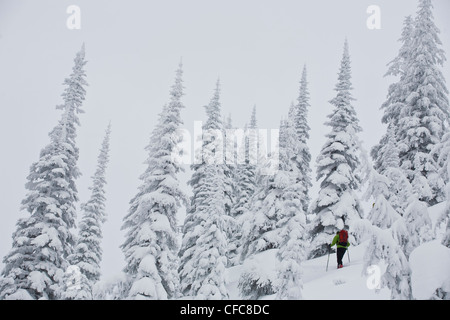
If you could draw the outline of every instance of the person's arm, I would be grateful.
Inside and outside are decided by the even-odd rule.
[[[333,240],[330,246],[333,247],[338,241],[338,235],[336,235],[333,239]]]

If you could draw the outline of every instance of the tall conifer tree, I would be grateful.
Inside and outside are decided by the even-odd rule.
[[[124,271],[129,277],[131,284],[127,299],[170,299],[178,296],[179,284],[177,269],[178,262],[177,255],[178,251],[177,226],[177,213],[179,209],[185,202],[186,198],[178,179],[178,173],[183,170],[174,153],[183,139],[180,128],[182,124],[180,113],[184,106],[181,101],[183,95],[182,74],[182,65],[181,62],[176,72],[175,82],[170,91],[170,99],[161,112],[156,126],[152,133],[147,149],[149,156],[146,162],[147,168],[141,177],[142,183],[137,194],[130,202],[129,212],[124,219],[122,229],[126,230],[126,238],[121,247],[125,255],[126,265]]]
[[[223,126],[221,118],[220,85],[218,80],[212,99],[206,107],[207,119],[203,126],[201,150],[197,153],[199,163],[192,166],[193,172],[192,178],[189,182],[193,189],[193,194],[184,225],[182,246],[180,251],[181,263],[179,270],[181,282],[181,290],[183,294],[201,299],[225,299],[229,297],[225,284],[225,269],[228,263],[227,258],[227,249],[228,245],[227,232],[231,218],[227,213],[227,201],[226,197],[227,183],[227,165],[223,163]]]
[[[347,40],[345,41],[344,51],[338,76],[338,80],[335,90],[338,94],[330,102],[334,107],[333,112],[328,116],[329,120],[326,124],[331,127],[331,131],[327,136],[327,140],[317,159],[317,179],[320,183],[319,197],[312,203],[312,212],[315,216],[311,228],[312,243],[310,255],[314,257],[326,254],[328,250],[328,245],[334,234],[342,227],[348,227],[351,219],[361,218],[361,208],[355,192],[359,188],[360,178],[354,174],[360,163],[357,148],[358,144],[357,133],[361,131],[356,113],[352,104],[353,98],[351,92],[352,88],[350,58]]]
[[[92,291],[94,284],[98,282],[101,276],[100,265],[102,258],[102,250],[101,246],[102,234],[102,225],[106,220],[106,213],[105,209],[106,201],[105,191],[106,179],[105,177],[109,156],[111,125],[109,123],[101,147],[97,162],[97,168],[92,178],[91,195],[89,200],[81,206],[83,214],[78,229],[78,238],[74,249],[74,253],[68,258],[70,264],[77,267],[79,272],[78,276],[85,278],[83,279],[78,279],[78,284],[69,286],[65,291],[63,295],[64,299],[89,300],[93,298]]]
[[[86,95],[85,52],[84,44],[75,57],[71,75],[64,80],[65,89],[62,95],[64,103],[56,108],[63,110],[62,116],[57,125],[50,133],[50,143],[41,150],[39,160],[31,165],[30,172],[27,178],[26,188],[28,192],[22,203],[22,209],[27,211],[31,215],[19,220],[16,225],[16,230],[13,234],[13,246],[11,250],[4,258],[5,267],[2,273],[4,278],[0,283],[0,299],[56,299],[60,297],[63,277],[68,266],[67,257],[72,254],[75,240],[71,230],[75,227],[76,213],[76,203],[79,199],[75,181],[80,175],[77,165],[79,151],[76,145],[77,128],[80,124],[78,114],[84,112],[81,108]]]

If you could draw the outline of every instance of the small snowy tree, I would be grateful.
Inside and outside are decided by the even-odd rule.
[[[377,147],[372,150],[376,150],[376,156],[375,160],[376,164],[374,167],[380,174],[384,174],[388,168],[399,168],[400,163],[399,156],[399,150],[397,144],[395,129],[393,125],[389,125],[385,136]]]
[[[382,194],[388,190],[387,185],[387,180],[384,176],[373,173],[379,182],[373,186],[373,195],[378,194],[378,199],[369,215],[369,217],[374,224],[370,230],[371,238],[366,251],[364,259],[365,263],[364,270],[373,265],[381,266],[384,262],[386,269],[382,277],[382,286],[388,287],[391,291],[391,299],[411,299],[411,272],[408,260],[410,255],[413,250],[425,241],[429,241],[432,237],[431,228],[431,222],[428,215],[427,206],[424,202],[419,201],[416,196],[410,197],[410,205],[406,208],[404,216],[400,216],[392,207]]]
[[[100,264],[102,257],[102,250],[101,246],[102,234],[102,223],[106,222],[105,201],[106,203],[105,191],[106,177],[105,179],[106,168],[109,161],[109,145],[111,129],[111,125],[109,124],[101,147],[96,170],[93,177],[93,183],[90,189],[92,193],[90,199],[85,203],[81,207],[83,215],[79,224],[79,234],[73,254],[67,258],[70,264],[79,268],[80,275],[83,279],[79,286],[68,286],[64,292],[62,298],[64,299],[89,300],[93,299],[92,292],[93,285],[100,280]]]
[[[408,261],[401,247],[393,237],[390,229],[382,230],[374,226],[372,230],[372,236],[364,257],[364,265],[363,270],[368,270],[371,266],[375,265],[379,267],[383,264],[387,267],[381,279],[380,287],[388,287],[391,291],[391,298],[397,300],[409,300],[412,298],[411,293],[411,273]]]
[[[411,199],[409,207],[406,210],[404,217],[409,236],[408,245],[405,250],[405,255],[408,257],[413,250],[421,244],[425,242],[431,241],[434,237],[432,229],[432,223],[428,213],[428,205],[424,202],[417,199]]]
[[[180,113],[183,106],[181,99],[183,95],[182,76],[182,65],[181,62],[176,72],[175,82],[170,91],[170,101],[163,109],[159,116],[158,122],[152,133],[150,142],[146,149],[150,155],[146,161],[147,169],[141,177],[142,183],[137,194],[130,202],[129,212],[124,219],[122,229],[126,230],[126,238],[121,247],[125,255],[126,265],[124,271],[128,276],[131,282],[128,299],[167,299],[176,298],[178,294],[179,280],[177,272],[178,259],[177,261],[178,241],[176,232],[177,222],[176,215],[179,209],[186,201],[186,197],[179,183],[177,175],[183,169],[173,154],[182,141],[182,136],[180,128],[182,124]]]
[[[26,187],[28,192],[22,203],[22,209],[28,211],[30,216],[19,220],[16,225],[16,230],[13,234],[13,247],[3,260],[5,266],[2,272],[4,278],[0,282],[0,299],[55,299],[60,298],[63,276],[68,266],[67,257],[72,253],[75,242],[72,230],[75,226],[76,212],[75,205],[78,200],[78,196],[75,181],[80,175],[77,165],[79,153],[76,143],[76,129],[79,124],[78,114],[83,112],[81,107],[85,97],[86,75],[84,69],[86,63],[84,45],[76,55],[71,75],[63,81],[66,87],[62,95],[64,103],[56,108],[63,110],[62,116],[58,124],[50,133],[50,143],[42,150],[38,161],[32,164]]]
[[[282,205],[281,209],[283,213],[277,223],[277,227],[280,231],[281,244],[277,256],[279,263],[276,286],[278,299],[290,299],[297,300],[302,298],[302,291],[303,285],[301,264],[306,258],[307,244],[309,243],[308,234],[306,228],[306,219],[305,202],[302,202],[305,196],[305,191],[309,185],[305,183],[303,176],[309,173],[302,165],[305,150],[304,141],[298,139],[295,133],[295,125],[292,119],[287,119],[285,123],[285,127],[280,138],[284,140],[280,144],[280,160],[282,163],[282,169],[288,174],[290,182],[283,191]]]
[[[92,287],[93,300],[121,300],[126,299],[128,293],[130,289],[130,282],[126,274],[122,272],[120,273],[99,281]]]
[[[302,298],[303,280],[302,262],[306,260],[306,246],[308,239],[304,236],[307,234],[305,226],[306,222],[306,215],[301,211],[292,211],[291,216],[285,225],[286,233],[284,236],[284,240],[278,253],[278,257],[280,264],[277,272],[278,282],[276,283],[277,291],[277,298],[281,299],[298,300]],[[292,210],[294,210],[298,208],[295,200],[293,203]]]
[[[239,284],[240,293],[244,297],[255,299],[261,296],[277,292],[279,299],[301,299],[302,280],[301,263],[304,259],[308,234],[305,230],[306,218],[302,202],[306,186],[302,183],[300,166],[303,144],[298,140],[293,119],[288,119],[280,124],[279,149],[279,169],[273,176],[266,176],[258,187],[248,217],[243,226],[243,242],[242,259],[245,260]],[[277,257],[280,262],[274,275],[267,270],[256,265],[259,260],[258,256],[272,249],[277,249]]]
[[[389,184],[390,182],[387,177],[379,174],[374,170],[373,170],[370,184],[367,193],[373,197],[374,201],[371,211],[369,213],[367,218],[371,221],[373,225],[378,227],[382,229],[386,229],[391,227],[392,225],[400,216],[387,199],[389,199]]]
[[[360,229],[371,236],[364,258],[364,266],[363,270],[368,270],[375,265],[380,268],[386,265],[386,269],[382,277],[380,287],[388,287],[391,291],[391,299],[411,299],[410,269],[405,250],[410,244],[410,235],[405,220],[394,208],[389,201],[393,199],[391,192],[389,178],[372,169],[371,176],[371,180],[366,194],[374,197],[374,204],[367,218],[371,221],[370,227],[363,223],[356,223],[355,229]],[[384,169],[385,173],[394,168],[388,167]]]
[[[327,141],[321,150],[317,160],[317,181],[321,180],[319,195],[312,205],[312,212],[315,216],[310,229],[312,240],[310,256],[315,257],[326,254],[333,235],[339,230],[338,225],[349,226],[351,220],[361,218],[361,208],[355,192],[359,188],[360,178],[354,173],[360,164],[357,147],[358,141],[356,134],[361,131],[356,113],[351,103],[354,99],[351,94],[352,89],[350,59],[347,40],[345,41],[344,52],[338,76],[338,82],[336,86],[337,96],[329,102],[336,108],[327,118],[331,119],[325,124],[331,127],[331,131],[327,136]]]

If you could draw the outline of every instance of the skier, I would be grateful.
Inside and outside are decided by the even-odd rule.
[[[343,263],[342,260],[348,247],[351,245],[348,241],[348,233],[345,229],[341,229],[343,230],[338,231],[333,239],[332,243],[330,245],[330,250],[335,244],[337,247],[337,252],[336,250],[337,256],[337,267],[338,269],[343,267]]]

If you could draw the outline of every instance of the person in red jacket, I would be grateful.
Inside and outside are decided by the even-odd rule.
[[[350,246],[350,244],[348,240],[348,233],[345,229],[341,229],[343,230],[338,231],[333,239],[332,243],[330,244],[330,248],[334,246],[335,244],[337,247],[337,252],[336,250],[337,258],[337,268],[342,268],[343,264],[342,260],[348,247]]]

